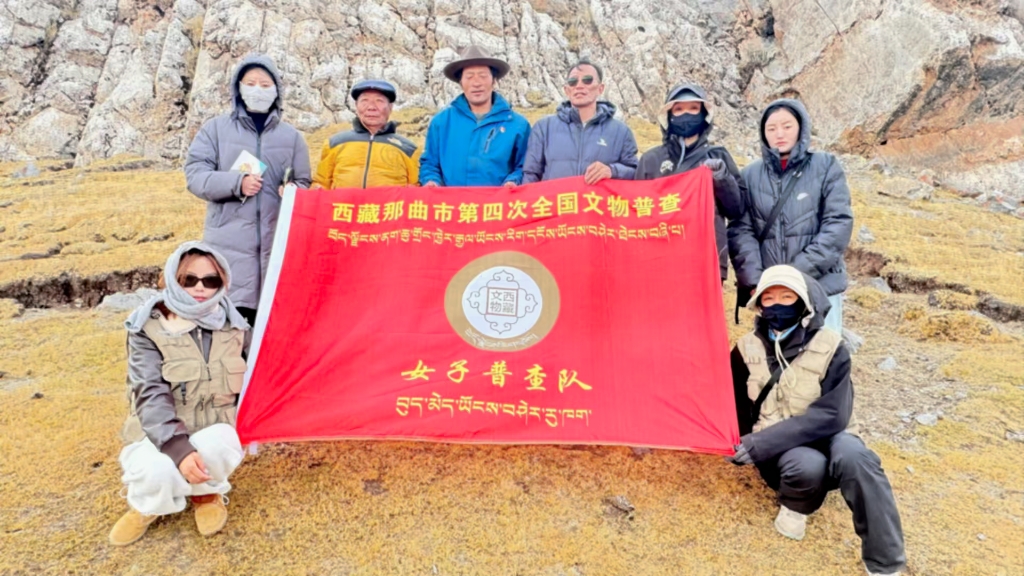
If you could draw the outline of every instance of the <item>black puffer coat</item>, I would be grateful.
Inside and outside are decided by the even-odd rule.
[[[735,162],[727,149],[722,146],[709,144],[708,138],[713,128],[713,116],[709,114],[709,124],[690,147],[685,147],[681,139],[668,133],[665,118],[661,123],[663,144],[649,150],[642,155],[634,177],[635,180],[648,180],[683,173],[702,166],[707,159],[720,159],[724,161],[728,172],[724,179],[714,180],[713,187],[715,202],[715,220],[716,242],[719,256],[721,279],[725,280],[728,274],[728,244],[726,230],[726,220],[740,217],[744,211],[745,186]],[[694,84],[684,84],[671,89],[667,100],[671,101],[672,95],[687,89],[706,99],[705,90]]]
[[[829,153],[809,150],[811,135],[811,119],[800,101],[786,99],[774,102],[765,111],[780,103],[797,112],[801,125],[799,141],[790,154],[787,165],[784,171],[778,151],[770,148],[764,136],[765,114],[761,120],[762,158],[751,163],[741,171],[749,193],[743,217],[730,221],[728,227],[729,252],[737,276],[740,296],[748,296],[751,288],[757,285],[763,270],[777,264],[789,264],[817,280],[829,296],[844,292],[848,284],[844,255],[850,240],[853,227],[850,194],[844,173],[837,159]],[[760,243],[757,239],[780,196],[791,185],[795,187],[776,221]]]

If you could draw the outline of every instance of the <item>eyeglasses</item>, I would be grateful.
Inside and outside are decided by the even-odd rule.
[[[200,283],[206,288],[215,290],[220,289],[223,285],[223,279],[218,275],[213,275],[205,276],[201,278],[191,274],[187,274],[183,283],[184,288],[191,288]]]
[[[594,84],[595,78],[591,75],[585,75],[581,77],[574,77],[568,78],[566,82],[568,86],[573,87],[577,86],[581,80],[584,85],[588,86]]]

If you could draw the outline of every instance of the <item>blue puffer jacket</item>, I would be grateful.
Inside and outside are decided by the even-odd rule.
[[[536,123],[530,136],[524,168],[524,183],[582,175],[593,162],[601,162],[612,169],[612,179],[632,179],[638,163],[637,155],[638,149],[633,133],[624,123],[614,118],[616,107],[609,102],[598,102],[596,115],[584,126],[581,122],[578,111],[568,102],[563,102],[555,115],[547,116]]]
[[[420,184],[434,182],[442,186],[499,186],[510,181],[520,185],[523,177],[522,169],[530,133],[530,125],[522,115],[512,111],[510,105],[501,95],[494,93],[492,110],[478,122],[463,94],[432,119],[427,132],[425,148],[420,161]]]

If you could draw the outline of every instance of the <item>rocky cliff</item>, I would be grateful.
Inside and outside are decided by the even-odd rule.
[[[805,100],[816,121],[816,136],[822,145],[882,158],[886,162],[934,169],[946,183],[968,189],[1003,184],[1010,189],[1024,173],[1024,112],[1020,95],[1024,80],[1024,33],[1021,0],[503,0],[0,0],[0,161],[73,156],[79,166],[123,152],[177,162],[198,126],[227,105],[227,80],[238,57],[258,50],[275,57],[286,78],[287,119],[307,132],[351,117],[346,94],[353,81],[370,76],[387,77],[399,86],[402,106],[436,110],[458,92],[439,72],[464,44],[477,43],[510,61],[512,72],[500,88],[519,108],[543,106],[559,100],[565,68],[582,54],[607,64],[608,97],[627,114],[650,118],[668,87],[684,78],[706,84],[720,105],[719,136],[753,151],[756,110],[777,95],[796,95]]]

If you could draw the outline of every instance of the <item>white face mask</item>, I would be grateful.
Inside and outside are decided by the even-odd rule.
[[[268,88],[264,88],[257,86],[250,86],[242,84],[239,88],[241,97],[246,106],[249,111],[260,113],[266,113],[277,99],[278,93],[276,86],[272,86]]]

